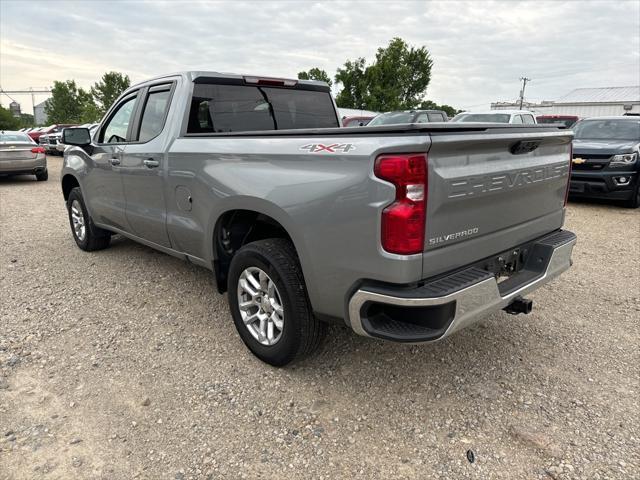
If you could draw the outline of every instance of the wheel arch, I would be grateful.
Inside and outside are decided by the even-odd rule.
[[[77,178],[73,174],[67,173],[62,176],[61,183],[64,200],[67,201],[70,193],[73,188],[80,187],[80,184]]]
[[[247,243],[268,238],[285,238],[291,242],[295,250],[304,272],[304,249],[300,240],[296,237],[291,220],[284,210],[272,204],[270,209],[254,205],[252,206],[241,204],[221,210],[212,223],[210,238],[211,257],[218,290],[221,294],[227,290],[227,277],[229,265],[236,251]]]

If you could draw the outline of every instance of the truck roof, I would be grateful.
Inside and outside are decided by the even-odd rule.
[[[251,74],[240,74],[225,72],[209,71],[190,70],[186,71],[180,71],[153,77],[137,83],[131,86],[130,88],[138,86],[161,79],[179,76],[185,77],[188,81],[194,81],[198,78],[209,78],[232,79],[243,80],[250,77],[252,78],[267,79],[291,80],[303,85],[309,85],[320,86],[329,88],[329,85],[325,82],[314,80],[288,79],[290,78],[268,76]]]

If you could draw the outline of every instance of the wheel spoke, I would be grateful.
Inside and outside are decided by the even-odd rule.
[[[267,338],[267,334],[266,330],[267,324],[267,317],[264,315],[259,315],[260,322],[259,326],[259,330],[260,340],[265,341]]]
[[[253,298],[245,302],[240,303],[239,306],[240,310],[247,311],[249,308],[257,306],[254,300],[253,301]]]
[[[274,326],[280,331],[282,331],[284,321],[274,312],[271,316],[271,321]]]
[[[267,339],[271,344],[274,340],[274,324],[272,321],[268,321],[267,326]]]
[[[260,282],[256,279],[252,273],[249,273],[246,278],[248,278],[247,279],[255,289],[255,290],[259,291],[261,287],[260,284]]]
[[[254,297],[257,295],[257,291],[252,288],[246,278],[241,278],[239,282],[241,289],[252,297]]]
[[[260,289],[267,292],[268,286],[271,282],[272,283],[270,279],[267,275],[266,273],[261,270],[260,269],[258,275],[259,277],[259,281]]]
[[[255,322],[259,317],[259,311],[244,318],[243,320],[245,324],[245,325],[249,325]]]

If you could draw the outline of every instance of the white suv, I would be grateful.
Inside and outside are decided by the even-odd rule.
[[[453,122],[466,122],[495,123],[522,124],[536,124],[537,122],[533,113],[525,110],[489,110],[491,111],[477,112],[464,112],[457,115],[450,120]]]

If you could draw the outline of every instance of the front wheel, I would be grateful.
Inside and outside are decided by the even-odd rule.
[[[315,317],[312,312],[302,272],[294,247],[288,240],[276,238],[253,242],[244,246],[236,253],[231,262],[228,279],[229,285],[228,299],[232,316],[237,330],[246,346],[261,360],[274,366],[284,366],[313,352],[321,342],[326,332],[326,325]]]
[[[93,251],[103,249],[109,246],[111,238],[111,232],[95,226],[86,208],[80,188],[76,187],[71,190],[67,202],[68,215],[71,228],[74,239],[79,248],[85,251]]]
[[[629,208],[635,208],[633,209],[640,207],[640,172],[639,174],[639,178],[637,179],[637,183],[634,189],[633,189],[631,197],[625,202],[625,206]]]

